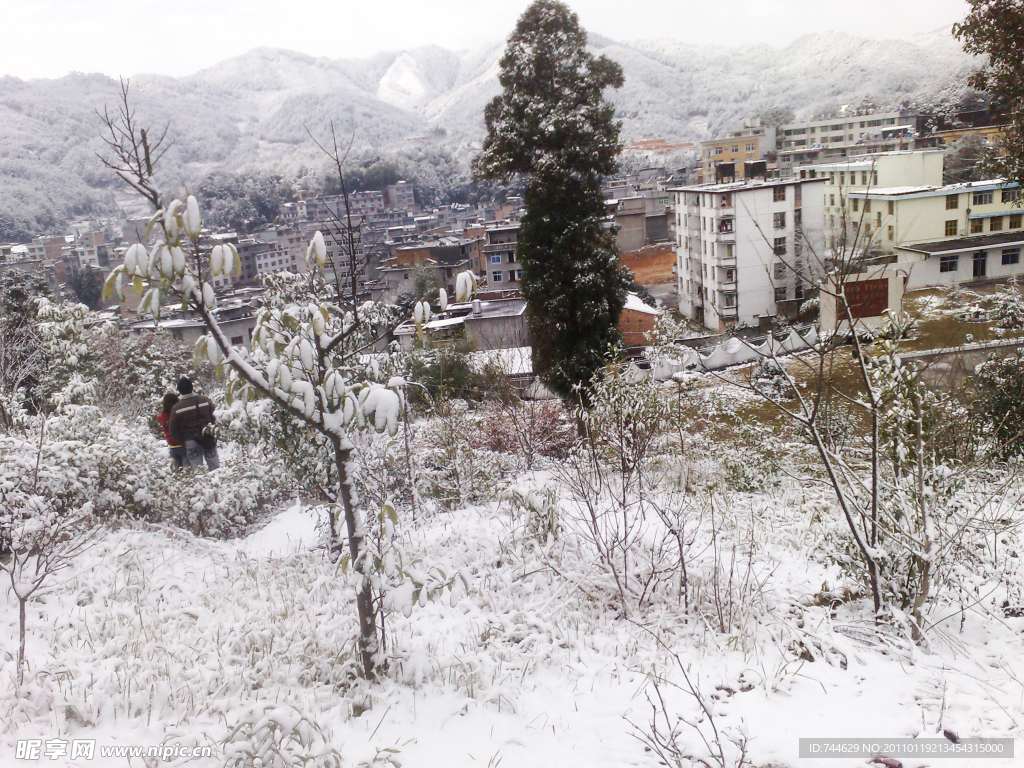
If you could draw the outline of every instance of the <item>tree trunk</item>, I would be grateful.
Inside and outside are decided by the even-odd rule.
[[[353,449],[343,447],[339,438],[332,437],[338,476],[338,494],[344,514],[350,559],[354,569],[361,577],[357,590],[356,600],[359,625],[358,646],[364,678],[373,681],[376,677],[377,654],[380,646],[370,581],[366,573],[367,565],[363,556],[365,551],[365,532],[353,504],[351,484],[348,474],[348,463]],[[337,538],[337,533],[332,530],[332,537]]]
[[[19,647],[17,671],[18,685],[20,690],[23,683],[25,660],[26,628],[26,604],[27,600],[19,597]]]

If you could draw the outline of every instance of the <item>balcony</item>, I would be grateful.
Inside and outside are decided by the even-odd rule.
[[[724,320],[733,320],[738,318],[738,307],[734,306],[730,307],[722,307],[718,308],[719,317]]]

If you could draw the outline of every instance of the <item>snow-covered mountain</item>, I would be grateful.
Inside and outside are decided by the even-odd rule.
[[[432,46],[380,54],[365,60],[326,59],[278,49],[257,49],[181,79],[146,74],[132,79],[135,104],[142,119],[169,125],[176,144],[164,160],[167,179],[179,183],[217,168],[232,170],[268,169],[296,175],[317,167],[321,161],[306,132],[325,137],[332,126],[357,156],[440,153],[463,165],[483,136],[483,107],[498,91],[497,72],[504,45],[497,42],[459,53]],[[784,48],[697,46],[664,39],[620,42],[592,35],[591,47],[623,65],[626,85],[611,96],[623,122],[625,139],[703,140],[740,123],[744,117],[780,107],[805,115],[865,99],[891,105],[938,91],[973,65],[945,29],[908,40],[873,40],[830,32],[804,36]],[[30,221],[35,229],[102,204],[110,178],[94,158],[102,147],[97,109],[116,104],[118,83],[109,77],[76,73],[56,80],[0,79],[0,240],[11,234],[11,221]]]

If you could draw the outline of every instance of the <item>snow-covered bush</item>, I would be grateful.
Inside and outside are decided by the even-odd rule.
[[[474,437],[474,443],[478,447],[493,451],[510,454],[519,460],[519,468],[527,471],[534,468],[536,458],[561,459],[567,456],[576,439],[576,433],[569,414],[560,401],[521,401],[516,398],[505,402],[489,402],[480,411],[479,429]]]
[[[202,360],[198,366],[194,362],[190,346],[174,339],[165,332],[149,332],[141,335],[109,334],[89,342],[95,347],[99,362],[98,387],[99,403],[106,413],[120,414],[130,418],[142,416],[151,419],[155,427],[155,417],[161,407],[163,393],[175,391],[177,381],[183,376],[190,376],[198,389],[213,389],[212,366]]]
[[[438,413],[425,424],[416,436],[417,482],[422,497],[433,501],[443,510],[448,511],[472,504],[482,503],[497,498],[500,492],[500,481],[510,475],[515,466],[514,459],[506,454],[477,447],[481,415],[470,411],[468,403],[461,400],[450,400],[437,403]]]
[[[256,765],[262,768],[343,768],[342,754],[330,746],[330,737],[314,719],[287,705],[264,704],[253,705],[242,711],[223,745],[226,768],[251,768]]]

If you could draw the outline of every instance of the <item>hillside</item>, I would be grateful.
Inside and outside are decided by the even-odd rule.
[[[131,79],[140,119],[169,124],[176,143],[163,162],[166,182],[179,184],[218,168],[231,171],[270,170],[296,176],[312,174],[322,163],[305,130],[325,136],[332,120],[339,135],[352,143],[352,157],[393,156],[406,167],[437,157],[453,174],[464,168],[483,135],[482,107],[498,92],[497,71],[504,44],[495,41],[472,51],[452,52],[432,45],[358,60],[332,60],[284,50],[257,49],[181,79],[146,74]],[[804,36],[785,48],[695,46],[667,40],[620,42],[593,36],[593,49],[623,64],[626,85],[613,96],[627,141],[647,139],[703,140],[769,108],[781,107],[806,115],[865,99],[889,105],[937,92],[972,64],[945,29],[909,40],[871,40],[833,32]],[[0,79],[0,240],[40,232],[71,216],[111,209],[117,189],[94,156],[102,147],[97,111],[116,102],[118,82],[103,75],[74,73],[58,80]]]

